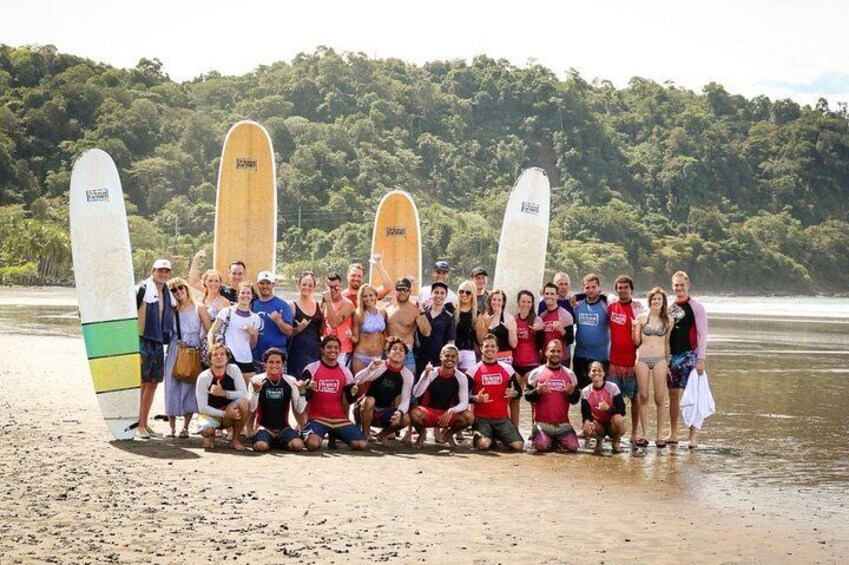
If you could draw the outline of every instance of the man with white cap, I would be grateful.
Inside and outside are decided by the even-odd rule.
[[[136,438],[149,440],[152,435],[158,435],[149,427],[148,418],[158,384],[164,380],[164,345],[170,342],[174,326],[174,310],[177,302],[166,285],[171,273],[171,262],[166,259],[159,259],[154,262],[150,277],[144,280],[137,289],[136,298],[137,307],[141,363],[141,396],[138,425],[136,429]]]
[[[291,308],[287,302],[274,295],[275,277],[271,271],[262,271],[257,275],[256,289],[257,297],[253,300],[251,310],[260,317],[261,324],[256,345],[252,348],[252,354],[257,373],[263,373],[265,369],[262,359],[266,351],[273,347],[278,348],[287,354],[288,337],[292,334],[293,315]]]
[[[450,264],[446,261],[436,261],[432,271],[432,283],[439,282],[444,284],[447,289],[447,297],[445,301],[445,305],[449,312],[453,312],[458,303],[458,296],[448,287],[448,283],[450,272]],[[421,288],[419,298],[419,302],[426,307],[431,305],[431,285]]]

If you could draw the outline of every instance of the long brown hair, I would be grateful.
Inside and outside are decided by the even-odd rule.
[[[655,287],[648,292],[647,299],[649,310],[647,314],[646,322],[648,322],[651,306],[652,297],[659,294],[662,296],[662,303],[659,315],[663,326],[669,328],[671,321],[671,319],[668,313],[668,296],[665,290],[660,287]]]

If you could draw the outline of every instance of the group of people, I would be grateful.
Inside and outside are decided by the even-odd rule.
[[[342,276],[334,271],[320,278],[306,271],[297,279],[298,297],[290,303],[274,295],[275,274],[261,271],[255,283],[245,280],[245,265],[237,260],[230,265],[226,284],[216,270],[199,271],[204,251],[193,258],[188,278],[172,277],[170,261],[159,259],[137,293],[142,364],[142,392],[137,437],[144,440],[157,435],[148,423],[156,385],[164,380],[166,408],[172,437],[188,438],[194,413],[205,447],[214,447],[217,438],[226,438],[236,450],[245,450],[244,437],[256,452],[277,448],[296,451],[320,449],[326,437],[331,448],[340,440],[353,449],[365,449],[372,440],[388,446],[394,438],[421,447],[432,427],[435,441],[455,446],[469,427],[474,449],[504,448],[521,452],[526,444],[519,428],[523,397],[530,404],[531,444],[536,451],[559,449],[576,452],[582,439],[601,453],[607,437],[614,453],[624,451],[620,443],[627,430],[627,401],[630,405],[630,444],[635,449],[649,446],[646,430],[650,389],[656,411],[655,446],[661,449],[679,442],[680,396],[692,371],[704,372],[708,323],[704,307],[689,295],[689,276],[681,270],[672,276],[673,301],[660,286],[648,292],[646,307],[633,298],[634,282],[627,274],[616,278],[612,295],[603,294],[598,275],[586,274],[580,293],[570,293],[570,276],[560,272],[544,286],[539,301],[530,288],[511,297],[498,289],[489,290],[487,270],[477,267],[453,292],[449,285],[451,267],[445,260],[434,263],[431,284],[413,294],[418,282],[407,276],[394,281],[377,254],[370,261],[382,284],[365,284],[362,264],[349,266],[344,290]],[[206,368],[193,383],[172,378],[179,343],[202,350]],[[580,404],[580,426],[572,426],[569,406]],[[688,447],[697,448],[697,429],[689,428]],[[182,416],[182,429],[177,433],[177,418]]]

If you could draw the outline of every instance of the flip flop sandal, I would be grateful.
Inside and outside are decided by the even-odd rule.
[[[181,439],[187,439],[189,438],[189,434],[187,430],[184,429],[180,431],[178,437]]]
[[[644,447],[648,447],[649,443],[647,439],[644,438],[636,440],[635,445],[642,448]]]
[[[666,447],[668,442],[664,440],[657,440],[655,443],[656,447],[661,449]]]

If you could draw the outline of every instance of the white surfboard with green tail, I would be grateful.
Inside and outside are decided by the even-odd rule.
[[[140,398],[140,363],[137,312],[135,305],[134,279],[130,244],[123,193],[117,169],[111,157],[101,149],[91,149],[82,154],[73,167],[70,191],[70,223],[74,273],[83,335],[93,383],[102,414],[112,435],[118,440],[133,439],[138,417]]]

